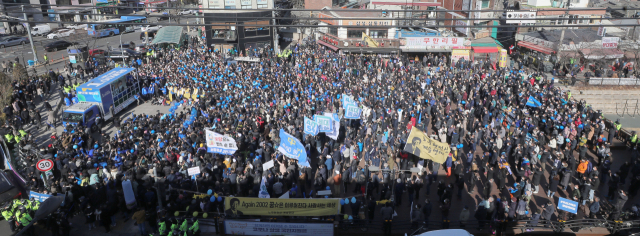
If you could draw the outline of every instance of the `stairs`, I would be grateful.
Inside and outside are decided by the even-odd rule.
[[[580,90],[572,93],[572,97],[579,101],[583,99],[596,110],[602,110],[602,114],[616,114],[620,116],[631,116],[640,115],[640,90]]]

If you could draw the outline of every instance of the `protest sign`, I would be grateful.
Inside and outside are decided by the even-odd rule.
[[[208,130],[206,130],[207,151],[211,153],[217,153],[226,155],[230,155],[234,154],[237,150],[237,146],[236,142],[233,138]]]
[[[340,212],[340,199],[302,199],[294,198],[288,199],[272,198],[225,197],[225,213],[228,217],[248,215],[261,216],[319,216],[334,215]]]
[[[274,167],[274,160],[270,160],[270,161],[264,163],[263,166],[263,171],[266,171],[271,168]]]
[[[325,135],[330,138],[334,140],[337,140],[339,135],[340,126],[340,122],[338,121],[332,121],[333,129],[333,131],[331,132],[325,132]]]
[[[297,223],[286,223],[264,222],[241,221],[227,220],[225,222],[225,233],[228,235],[286,235],[309,236],[330,236],[334,235],[333,224],[323,223],[325,224]]]
[[[29,196],[29,198],[33,198],[38,201],[41,202],[43,202],[50,197],[52,196],[50,195],[41,193],[33,192],[35,191],[30,191]]]
[[[331,125],[332,117],[315,115],[314,118],[315,121],[318,125],[319,132],[332,132],[333,130],[333,126]]]
[[[578,202],[571,200],[565,198],[559,197],[558,206],[556,207],[560,210],[562,210],[575,214],[577,214],[578,204]]]
[[[345,113],[344,118],[349,119],[360,119],[361,113],[362,110],[358,107],[353,105],[347,105],[345,109]]]
[[[315,136],[316,135],[320,132],[319,131],[318,123],[306,117],[304,117],[304,133],[307,134]]]
[[[445,162],[450,150],[449,144],[437,141],[430,138],[424,133],[417,128],[413,127],[408,138],[407,137],[406,144],[404,150],[406,152],[411,153],[423,159],[429,159],[433,161],[441,164]]]
[[[190,168],[187,169],[189,177],[190,176],[191,176],[195,175],[200,174],[200,167],[196,167],[198,166]]]

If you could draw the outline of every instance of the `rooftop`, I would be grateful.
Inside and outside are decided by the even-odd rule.
[[[570,44],[571,41],[577,44],[581,42],[592,42],[596,40],[600,40],[602,37],[598,35],[596,31],[589,29],[566,29],[565,32],[565,36],[563,40],[563,44]],[[524,35],[542,39],[547,41],[554,42],[559,42],[562,30],[542,30],[533,32],[521,33]]]

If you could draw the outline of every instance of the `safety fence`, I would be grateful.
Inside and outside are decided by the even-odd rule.
[[[416,235],[428,231],[446,229],[464,229],[473,234],[489,233],[494,234],[517,234],[530,231],[556,233],[567,232],[577,232],[581,230],[598,231],[613,234],[629,235],[640,231],[640,220],[635,219],[631,220],[582,219],[574,220],[536,220],[503,221],[489,220],[482,221],[474,220],[463,221],[455,220],[433,220],[421,221],[399,220],[386,221],[379,219],[379,214],[375,214],[374,220],[346,218],[342,215],[319,217],[296,217],[244,216],[236,218],[227,218],[224,213],[211,212],[205,219],[201,213],[196,217],[203,226],[203,232],[216,233],[225,232],[225,220],[267,223],[279,223],[294,224],[298,223],[311,224],[332,224],[334,229],[334,235],[351,235],[360,233],[375,234],[382,233],[387,225],[394,234],[400,233],[410,235]],[[179,217],[187,212],[180,212]]]

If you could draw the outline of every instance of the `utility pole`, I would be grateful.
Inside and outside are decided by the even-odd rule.
[[[280,53],[278,42],[278,37],[276,24],[275,11],[272,11],[272,15],[273,27],[272,25],[273,31],[274,48],[274,52],[276,55]]]
[[[557,51],[559,54],[562,47],[563,42],[565,33],[565,28],[567,27],[563,27],[561,32],[560,39],[560,40],[557,47]],[[566,10],[565,12],[568,18],[569,12],[569,10]],[[561,24],[565,25],[565,20],[564,21],[563,19]]]
[[[25,27],[26,28],[27,28],[28,37],[30,42],[30,44],[34,57],[34,62],[37,62],[38,60],[37,53],[34,45],[32,36],[29,24],[28,24],[28,20],[27,15],[24,9],[24,6],[21,6],[21,8],[23,12],[24,19],[27,24]],[[24,59],[23,62],[24,64]]]

